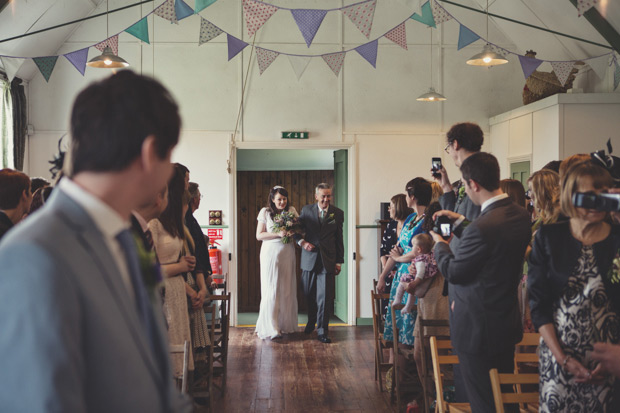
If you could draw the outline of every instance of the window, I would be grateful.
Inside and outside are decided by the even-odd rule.
[[[10,88],[10,83],[4,79],[0,79],[0,147],[1,151],[0,168],[13,168],[14,164],[13,157],[13,115]]]

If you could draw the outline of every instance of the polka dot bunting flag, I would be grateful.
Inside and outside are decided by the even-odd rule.
[[[248,31],[248,35],[252,36],[279,8],[264,3],[251,0],[243,0],[243,8],[246,25]]]
[[[347,16],[366,37],[369,38],[372,26],[376,4],[376,0],[350,6],[342,9],[343,14]]]

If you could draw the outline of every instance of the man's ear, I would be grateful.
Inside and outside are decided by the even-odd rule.
[[[481,187],[475,180],[471,179],[467,182],[469,182],[469,185],[472,191],[477,192],[479,192],[481,189]]]
[[[146,172],[151,171],[159,158],[157,154],[154,135],[149,135],[143,142],[141,150],[141,161],[142,167]]]
[[[454,139],[452,143],[452,150],[456,151],[460,149],[461,149],[461,147],[457,139]]]

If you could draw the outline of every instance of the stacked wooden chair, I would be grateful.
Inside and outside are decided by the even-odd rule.
[[[389,370],[392,366],[392,364],[385,360],[384,351],[393,347],[391,342],[384,340],[383,336],[384,326],[384,320],[381,312],[382,300],[389,299],[389,294],[381,294],[371,291],[371,300],[373,311],[373,328],[374,336],[375,358],[375,381],[379,381],[380,390],[384,392],[383,379],[383,373]]]
[[[192,389],[192,396],[195,398],[203,398],[208,400],[209,411],[213,412],[213,375],[214,353],[214,349],[215,335],[214,337],[216,314],[216,307],[213,303],[204,307],[204,310],[207,321],[209,332],[209,338],[211,345],[206,348],[205,353],[205,357],[207,365],[207,371],[203,373],[206,375],[204,382],[203,380],[204,385],[196,386]],[[193,360],[197,360],[195,356]]]
[[[440,340],[450,340],[449,335],[443,336],[438,336],[432,333],[439,328],[444,328],[449,329],[449,321],[446,319],[425,319],[419,315],[417,322],[418,324],[418,336],[415,340],[420,340],[421,346],[421,370],[422,387],[424,399],[424,409],[425,413],[429,413],[429,400],[434,399],[434,391],[432,386],[433,376],[433,371],[430,350],[430,337],[433,336]]]
[[[222,394],[225,390],[227,378],[227,365],[230,323],[230,309],[231,295],[229,291],[226,295],[214,295],[210,297],[211,302],[219,303],[219,312],[216,316],[214,325],[213,358],[213,371],[214,377],[219,378],[219,384],[214,381],[214,386],[218,388]]]
[[[436,393],[436,412],[442,413],[447,412],[472,412],[469,403],[453,403],[444,401],[444,383],[445,373],[442,373],[441,366],[453,366],[459,363],[458,356],[453,353],[453,347],[450,340],[440,340],[433,336],[430,339],[431,358],[432,362]]]
[[[393,381],[391,399],[396,399],[397,409],[399,413],[407,403],[403,399],[403,393],[406,389],[406,384],[412,385],[419,382],[419,379],[415,364],[413,353],[413,349],[408,350],[401,347],[398,340],[399,336],[399,330],[395,321],[393,324],[393,351],[394,355],[393,372]],[[392,320],[396,320],[395,310],[400,310],[405,306],[402,304],[398,304],[394,306],[390,306]],[[405,360],[405,364],[408,364],[412,368],[403,368],[398,361],[401,357]],[[416,311],[417,307],[411,310]]]

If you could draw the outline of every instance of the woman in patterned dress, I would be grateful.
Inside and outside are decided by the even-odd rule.
[[[562,211],[570,220],[540,227],[536,236],[530,258],[528,284],[532,321],[542,336],[539,350],[540,366],[540,411],[547,412],[569,411],[600,412],[609,411],[613,395],[613,378],[604,373],[602,367],[590,357],[594,343],[600,342],[617,344],[620,340],[620,275],[611,263],[620,252],[620,227],[609,225],[606,212],[574,207],[571,198],[575,192],[588,192],[601,193],[612,186],[613,180],[605,169],[588,161],[573,165],[562,179],[560,203]]]

